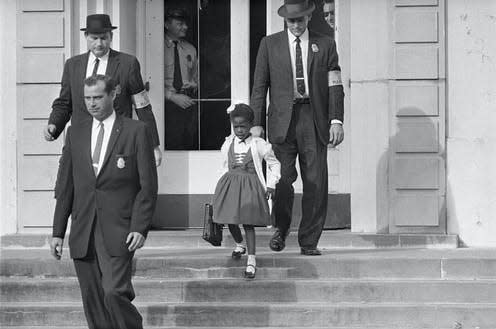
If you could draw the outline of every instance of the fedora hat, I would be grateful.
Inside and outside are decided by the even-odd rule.
[[[109,15],[105,14],[94,14],[92,15],[88,15],[86,21],[86,28],[82,28],[79,30],[84,31],[90,33],[104,33],[115,29],[118,27],[112,26]]]
[[[309,0],[284,0],[284,5],[278,9],[278,15],[285,18],[294,18],[306,16],[310,15],[315,9],[315,5],[313,1]]]

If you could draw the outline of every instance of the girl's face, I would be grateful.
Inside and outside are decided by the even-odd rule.
[[[247,120],[246,118],[242,117],[235,117],[232,119],[232,123],[235,135],[240,139],[244,139],[248,136],[250,132],[250,128],[252,127],[252,123]]]

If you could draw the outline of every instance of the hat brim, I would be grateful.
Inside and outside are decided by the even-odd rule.
[[[103,33],[111,31],[115,29],[117,29],[117,27],[113,26],[106,28],[95,29],[81,28],[80,31],[82,31],[90,33]]]
[[[315,9],[315,4],[311,1],[309,8],[305,10],[298,12],[293,12],[289,13],[285,5],[281,6],[278,10],[278,15],[285,18],[296,18],[305,16],[309,16]]]

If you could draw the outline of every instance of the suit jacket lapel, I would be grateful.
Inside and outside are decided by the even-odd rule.
[[[88,165],[90,168],[90,172],[94,173],[92,157],[91,150],[91,146],[92,124],[92,120],[86,120],[83,124],[82,129],[82,133],[81,140],[83,147],[83,156],[84,160]]]
[[[104,160],[100,169],[99,174],[101,174],[105,168],[106,165],[109,160],[110,156],[122,130],[122,118],[118,115],[116,115],[116,117],[109,140],[106,151],[105,155]]]
[[[117,52],[111,49],[110,48],[109,59],[108,64],[106,70],[106,75],[114,78],[118,75],[116,75],[120,62],[119,61],[119,57]]]
[[[281,54],[283,55],[278,58],[278,61],[282,67],[286,68],[286,70],[287,78],[291,80],[288,81],[293,81],[293,75],[291,59],[290,51],[289,46],[289,41],[288,37],[287,30],[285,30],[281,32],[281,38],[277,39],[279,44],[276,45],[276,49],[284,49],[283,53]]]
[[[314,56],[314,48],[313,44],[318,50],[318,44],[317,39],[314,33],[309,30],[309,37],[308,50],[307,67],[307,71],[309,76],[311,71],[311,66],[313,62]]]
[[[86,77],[87,63],[88,65],[89,55],[89,51],[81,57],[80,56],[79,61],[76,66],[76,73],[75,75],[76,79],[75,84],[76,82],[75,90],[79,90],[81,94],[81,98],[83,97],[84,85],[84,81]],[[85,107],[81,110],[86,111]],[[84,105],[84,100],[83,102],[83,107]]]

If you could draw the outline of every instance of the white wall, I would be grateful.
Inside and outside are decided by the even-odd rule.
[[[462,241],[469,246],[496,246],[496,41],[496,2],[484,0],[450,0],[447,5],[448,75],[448,121],[447,162],[448,184],[447,188],[448,224],[448,232],[459,234]]]
[[[4,0],[0,2],[0,43],[2,47],[0,54],[0,169],[0,235],[15,233],[17,229],[17,177],[16,148],[17,134],[16,129],[17,125],[16,102],[16,6],[16,0]]]

